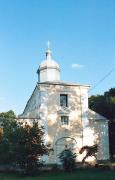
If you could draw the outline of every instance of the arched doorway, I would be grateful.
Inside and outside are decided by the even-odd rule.
[[[70,137],[61,137],[63,138],[59,138],[55,143],[55,151],[57,159],[57,163],[58,161],[58,157],[61,152],[65,149],[69,149],[74,152],[75,152],[75,151],[77,147],[77,143],[75,139]]]

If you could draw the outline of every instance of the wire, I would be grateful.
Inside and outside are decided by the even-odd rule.
[[[94,90],[97,86],[107,78],[115,69],[115,67],[113,68],[101,79],[88,91],[90,91]]]

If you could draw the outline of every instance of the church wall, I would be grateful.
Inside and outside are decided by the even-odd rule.
[[[99,147],[98,150],[98,155],[97,153],[98,157],[97,155],[98,160],[108,160],[109,158],[109,139],[108,126],[108,122],[107,120],[103,120],[99,119],[101,120],[90,120],[90,128],[93,130],[94,134],[95,138],[96,136],[95,141],[96,139],[95,143],[97,143]]]
[[[77,153],[77,161],[82,161],[83,155],[78,154],[82,146],[88,145],[90,146],[98,142],[99,146],[98,159],[109,159],[108,144],[108,125],[106,120],[104,121],[100,120],[96,121],[95,114],[89,119],[87,114],[88,110],[88,94],[87,96],[88,87],[83,86],[59,85],[50,84],[46,83],[47,84],[39,84],[39,85],[34,92],[27,105],[25,112],[26,117],[31,118],[39,118],[40,123],[44,126],[45,130],[45,143],[50,143],[54,151],[50,153],[49,159],[47,156],[44,156],[44,160],[48,163],[59,163],[59,159],[57,157],[60,152],[65,149],[65,145],[69,145],[67,146]],[[64,107],[64,108],[60,106],[60,94],[68,94],[68,107]],[[62,125],[61,120],[61,116],[69,116],[69,125]]]
[[[53,163],[55,158],[55,161],[57,161],[56,147],[55,146],[57,140],[63,137],[70,137],[75,139],[76,140],[76,144],[74,141],[74,150],[78,153],[83,144],[83,133],[82,135],[83,129],[82,124],[84,111],[83,110],[84,106],[85,106],[87,110],[87,106],[88,108],[87,101],[86,101],[81,100],[84,92],[84,96],[85,94],[86,96],[87,88],[83,87],[82,92],[79,86],[74,86],[54,85],[48,85],[44,87],[42,86],[42,91],[43,89],[46,91],[47,97],[46,103],[46,107],[48,107],[47,112],[48,131],[48,135],[47,139],[49,143],[51,143],[54,150],[54,154],[49,158],[51,163],[51,158]],[[60,105],[60,94],[67,94],[68,96],[68,107],[63,109]],[[62,125],[61,122],[61,116],[69,116],[69,125]]]

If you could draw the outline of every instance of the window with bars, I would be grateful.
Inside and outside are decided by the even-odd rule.
[[[61,116],[61,124],[64,125],[68,125],[69,123],[69,117],[67,116]]]

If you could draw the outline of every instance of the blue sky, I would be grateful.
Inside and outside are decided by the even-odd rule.
[[[37,82],[37,76],[36,72],[39,64],[45,57],[46,43],[50,39],[53,53],[53,57],[59,64],[61,68],[61,80],[83,84],[88,84],[93,86],[113,68],[115,67],[115,0],[40,0],[0,0],[0,112],[10,110],[8,109],[13,109],[17,114],[22,112],[28,99],[30,96]],[[115,70],[108,77],[93,90],[89,94],[101,94],[112,87],[115,87]]]

